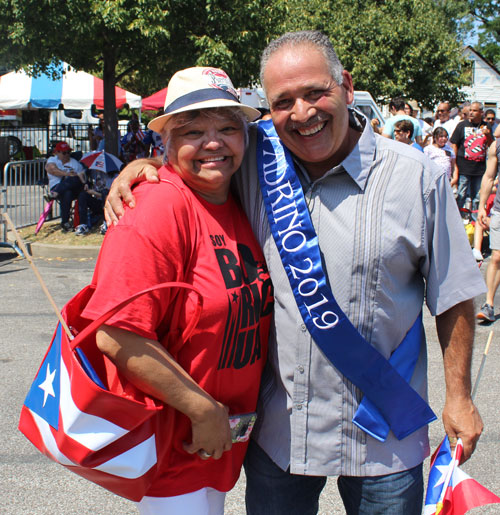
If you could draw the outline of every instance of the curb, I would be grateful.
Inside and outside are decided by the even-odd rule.
[[[51,258],[96,258],[100,250],[101,246],[79,246],[57,245],[46,244],[31,242],[28,247],[28,249],[32,257]]]
[[[47,258],[67,258],[71,259],[86,258],[97,258],[101,247],[100,245],[96,246],[82,245],[69,245],[49,244],[36,242],[24,241],[28,251],[32,257]],[[7,232],[7,242],[13,243],[16,241],[12,232]]]

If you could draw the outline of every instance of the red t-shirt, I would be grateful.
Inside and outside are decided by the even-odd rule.
[[[261,374],[266,359],[268,335],[273,308],[272,286],[262,253],[243,211],[231,197],[222,205],[211,204],[190,190],[174,172],[165,167],[160,170],[161,184],[142,184],[134,190],[138,205],[132,210],[128,209],[118,225],[109,230],[104,240],[92,282],[96,285],[96,290],[83,314],[88,318],[95,319],[119,301],[142,289],[167,281],[182,281],[194,285],[203,295],[203,310],[200,320],[189,341],[174,354],[177,361],[205,391],[229,408],[230,415],[255,411]],[[229,491],[238,479],[247,444],[237,443],[219,460],[202,460],[196,455],[190,455],[183,450],[182,442],[191,442],[191,426],[189,418],[176,411],[175,432],[172,452],[147,496],[174,496],[209,487],[222,491]],[[172,290],[166,290],[138,298],[106,323],[162,342],[167,348],[166,337],[178,293]],[[183,309],[180,315],[181,329],[194,311],[193,296],[182,296]]]

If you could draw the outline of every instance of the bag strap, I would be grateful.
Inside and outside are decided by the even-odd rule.
[[[145,294],[153,292],[161,289],[178,288],[192,291],[197,294],[197,302],[194,314],[191,316],[189,321],[182,334],[183,341],[187,340],[196,326],[200,318],[203,305],[203,298],[200,292],[190,284],[182,282],[165,282],[143,290],[134,294],[117,304],[87,326],[70,342],[71,349],[75,348],[79,342],[94,332],[110,318],[123,308],[136,299]]]

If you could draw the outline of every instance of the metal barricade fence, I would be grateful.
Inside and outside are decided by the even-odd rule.
[[[0,212],[6,212],[17,229],[37,224],[46,202],[44,198],[44,184],[46,159],[36,159],[38,160],[8,162],[5,166],[3,172],[3,180],[0,201]],[[7,239],[7,226],[2,223],[2,238],[0,242],[0,246],[8,246],[16,249]],[[58,203],[53,204],[53,217],[60,216]]]

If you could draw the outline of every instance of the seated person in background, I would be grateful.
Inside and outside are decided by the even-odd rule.
[[[75,200],[83,189],[86,181],[84,167],[76,160],[69,156],[72,150],[66,142],[60,142],[55,146],[54,155],[48,158],[45,168],[48,174],[49,186],[52,198],[59,198],[61,206],[61,227],[63,231],[69,231],[73,229],[69,221],[69,217],[72,201]]]
[[[455,173],[455,155],[453,149],[448,143],[449,135],[447,131],[444,127],[440,126],[433,130],[432,143],[424,148],[424,153],[446,172],[447,176],[450,181],[450,186],[455,187],[458,183],[458,173]]]
[[[397,121],[394,125],[394,140],[407,144],[416,148],[421,151],[423,151],[422,147],[418,143],[414,142],[412,144],[412,139],[414,128],[413,123],[409,120],[404,119]]]
[[[112,182],[116,175],[107,173],[97,170],[89,170],[89,178],[83,189],[78,196],[78,210],[80,223],[76,229],[75,234],[81,236],[88,234],[95,222],[103,219],[103,213],[104,203],[107,196]]]

